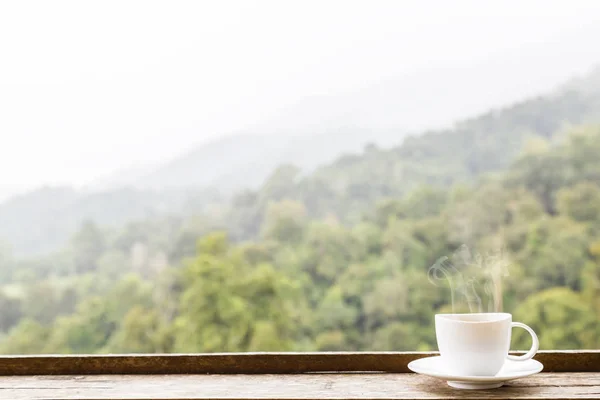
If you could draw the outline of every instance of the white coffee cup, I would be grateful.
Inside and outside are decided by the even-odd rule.
[[[539,342],[536,334],[530,327],[522,323],[512,321],[512,315],[507,313],[473,313],[471,314],[435,314],[435,325],[437,342],[443,363],[449,372],[467,376],[494,376],[500,371],[506,359],[517,361],[525,361],[531,359],[539,349]],[[521,356],[508,355],[510,344],[512,327],[519,327],[528,331],[532,338],[532,347],[527,353]]]

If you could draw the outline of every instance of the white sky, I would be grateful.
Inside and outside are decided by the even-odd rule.
[[[341,92],[426,67],[450,65],[469,65],[569,33],[582,32],[580,40],[589,44],[589,54],[579,54],[572,64],[585,71],[597,51],[596,38],[585,35],[585,29],[600,23],[600,2],[596,1],[370,1],[168,1],[14,1],[0,2],[0,193],[31,188],[44,184],[83,184],[125,167],[169,159],[194,144],[270,118],[279,109],[309,95]]]

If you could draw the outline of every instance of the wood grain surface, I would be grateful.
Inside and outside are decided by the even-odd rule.
[[[395,373],[410,372],[406,366],[412,360],[438,354],[421,352],[365,352],[353,353],[336,352],[332,353],[240,353],[177,355],[85,355],[63,356],[0,356],[0,375],[77,375],[100,374],[248,374],[326,372],[391,372]],[[600,351],[550,351],[538,353],[535,358],[544,364],[544,372],[600,372]]]
[[[458,399],[600,399],[600,373],[544,373],[510,382],[500,389],[468,391],[449,388],[444,381],[413,374],[354,373],[350,374],[290,374],[240,375],[107,375],[81,376],[10,376],[0,377],[0,399],[27,400],[85,399],[89,400],[120,399],[136,400],[155,399],[183,400],[196,399],[232,400],[239,399],[302,399]]]

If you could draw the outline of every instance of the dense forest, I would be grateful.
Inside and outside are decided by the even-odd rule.
[[[63,249],[37,258],[14,257],[8,246],[0,247],[0,353],[191,352],[349,350],[435,350],[433,315],[439,312],[505,310],[537,330],[542,349],[600,348],[600,129],[597,125],[600,95],[586,86],[586,90],[565,90],[553,96],[533,100],[465,122],[444,132],[430,132],[408,138],[397,148],[383,149],[368,144],[361,154],[348,155],[307,175],[292,165],[282,165],[257,189],[237,194],[229,203],[195,206],[189,198],[188,214],[156,214],[117,227],[86,220]],[[526,333],[514,330],[513,347],[528,348]],[[449,280],[434,274],[442,267],[456,272]]]
[[[451,309],[449,288],[431,283],[427,271],[442,257],[450,255],[464,244],[484,255],[502,250],[508,256],[503,280],[502,307],[538,331],[542,348],[597,348],[600,342],[600,128],[574,128],[556,144],[539,139],[529,142],[524,153],[501,174],[483,176],[472,185],[458,184],[445,189],[423,184],[403,197],[379,201],[354,224],[346,224],[334,215],[311,219],[307,204],[284,197],[269,201],[256,239],[234,243],[224,231],[203,232],[211,226],[208,217],[185,220],[167,218],[131,224],[118,232],[107,232],[90,222],[83,225],[66,250],[40,260],[16,261],[3,254],[3,280],[0,309],[1,351],[5,353],[47,353],[237,351],[274,350],[423,350],[435,348],[432,324],[434,313]],[[274,176],[258,195],[284,189],[273,184]],[[525,337],[515,330],[516,345],[526,348]]]

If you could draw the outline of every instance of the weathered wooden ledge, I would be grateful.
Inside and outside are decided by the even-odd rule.
[[[44,399],[48,400],[67,399],[105,400],[112,399],[144,400],[148,399],[181,400],[199,399],[232,400],[266,400],[351,399],[356,400],[413,399],[600,399],[600,351],[552,351],[539,353],[536,358],[546,366],[543,373],[510,382],[500,389],[472,391],[457,390],[449,387],[441,380],[408,373],[407,362],[436,353],[263,353],[176,355],[64,356],[30,356],[0,357],[0,399]]]
[[[407,363],[420,358],[438,355],[438,352],[343,352],[289,353],[219,353],[197,354],[152,354],[130,355],[55,355],[33,356],[0,356],[0,375],[78,375],[101,374],[292,374],[312,372],[374,372],[405,373],[410,371],[407,367]],[[587,350],[585,351],[540,351],[534,358],[544,364],[544,372],[600,372],[600,350]]]

